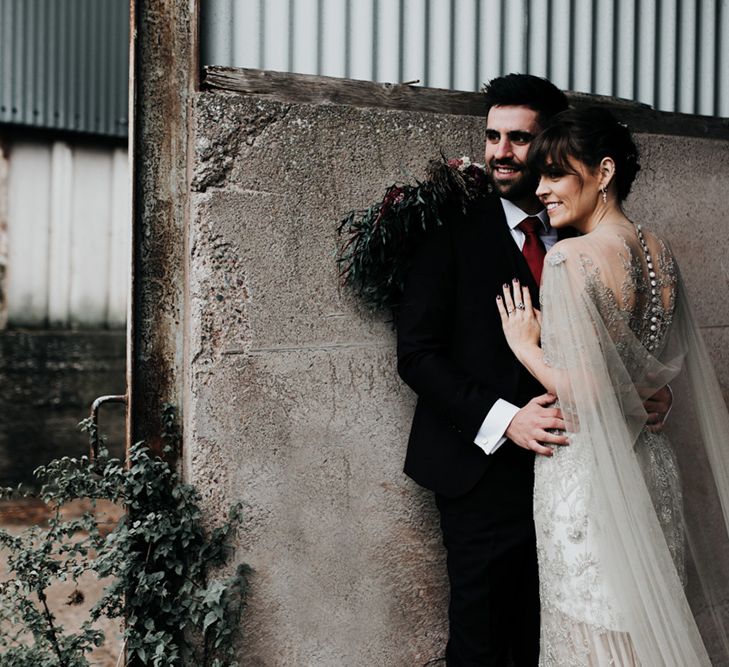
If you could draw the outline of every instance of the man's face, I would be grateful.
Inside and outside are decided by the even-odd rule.
[[[526,160],[531,141],[541,130],[538,120],[538,112],[524,106],[495,106],[490,109],[487,119],[485,154],[485,163],[490,174],[496,191],[500,196],[513,202],[525,210],[532,208],[536,201],[535,192],[539,178],[527,171]]]

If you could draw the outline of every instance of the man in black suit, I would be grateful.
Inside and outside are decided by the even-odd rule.
[[[503,336],[495,299],[504,284],[515,278],[530,287],[533,302],[538,304],[538,287],[544,253],[558,239],[536,194],[537,180],[525,166],[529,144],[551,116],[567,107],[567,98],[551,82],[529,75],[514,74],[492,80],[484,90],[488,109],[485,160],[495,191],[470,205],[465,215],[455,210],[446,224],[431,235],[416,254],[398,314],[398,372],[418,396],[404,470],[418,483],[435,492],[447,554],[451,594],[449,608],[450,635],[446,653],[447,667],[480,667],[490,665],[536,666],[539,652],[539,611],[536,548],[532,512],[534,454],[551,455],[551,449],[543,444],[564,445],[567,439],[548,430],[565,428],[560,412],[549,405],[554,401],[513,356]]]

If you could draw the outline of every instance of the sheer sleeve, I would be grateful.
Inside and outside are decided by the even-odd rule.
[[[720,389],[691,315],[678,273],[650,278],[633,240],[607,240],[597,234],[557,244],[547,256],[542,287],[542,345],[546,362],[555,370],[559,402],[566,419],[572,450],[538,462],[535,511],[540,549],[543,607],[560,615],[553,638],[543,636],[543,664],[700,665],[723,664],[729,659],[726,637],[729,563],[729,455],[729,420]],[[642,401],[670,381],[676,395],[671,418],[674,446],[664,466],[652,469],[657,447],[670,447],[664,434],[653,439],[644,428],[646,417]],[[560,577],[580,578],[580,568],[591,573],[583,588],[571,589],[553,580]],[[579,500],[581,509],[555,510],[555,498]],[[664,484],[658,494],[656,478],[672,470],[680,482]],[[677,536],[667,530],[666,513]],[[559,521],[568,522],[561,539]],[[590,544],[574,551],[579,540]]]

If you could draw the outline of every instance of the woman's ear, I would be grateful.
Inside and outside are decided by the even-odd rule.
[[[600,188],[607,190],[615,175],[615,161],[610,157],[604,157],[601,161],[599,167]]]

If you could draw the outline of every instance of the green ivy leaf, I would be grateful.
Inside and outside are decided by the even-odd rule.
[[[38,497],[57,508],[47,530],[30,529],[18,537],[0,530],[0,550],[7,552],[8,581],[0,582],[0,626],[18,628],[18,637],[31,637],[25,644],[11,633],[0,633],[0,664],[5,667],[88,667],[87,653],[103,643],[103,633],[92,625],[102,617],[117,618],[126,615],[125,640],[129,654],[154,665],[194,664],[203,667],[234,667],[232,638],[239,627],[250,567],[239,565],[236,578],[208,583],[210,566],[224,564],[231,552],[225,543],[242,521],[241,506],[230,507],[227,524],[207,535],[203,527],[199,493],[181,480],[170,464],[153,456],[141,441],[129,448],[127,468],[102,446],[97,459],[63,457],[37,469],[37,477],[42,484]],[[56,581],[76,577],[90,571],[111,581],[77,633],[65,630],[31,601]],[[60,507],[79,498],[108,500],[124,504],[127,513],[109,533],[102,537],[93,512],[72,520],[62,519]],[[166,405],[163,422],[168,451],[180,450],[174,408]],[[206,651],[187,640],[192,636],[205,637]],[[93,424],[85,420],[82,428],[95,437]]]

